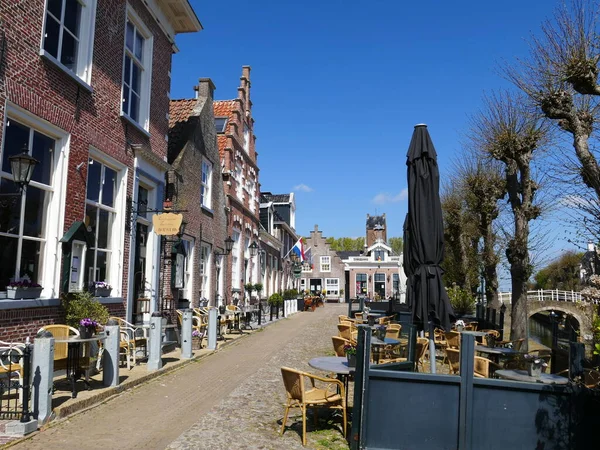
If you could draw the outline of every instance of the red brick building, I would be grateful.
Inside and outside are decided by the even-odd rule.
[[[180,306],[198,306],[200,299],[208,300],[211,305],[215,305],[218,298],[224,297],[230,282],[226,268],[225,240],[228,235],[227,223],[228,217],[223,187],[221,160],[218,147],[213,108],[213,94],[215,87],[210,78],[201,78],[196,89],[196,98],[171,101],[170,114],[169,153],[168,159],[174,170],[173,182],[175,186],[173,198],[173,210],[183,210],[184,219],[187,223],[182,241],[174,246],[174,276],[171,281],[172,291]]]
[[[0,194],[16,193],[7,157],[25,150],[39,161],[29,187],[16,203],[4,201],[0,204],[0,295],[6,298],[10,282],[27,279],[44,286],[39,300],[0,299],[0,339],[17,340],[34,335],[39,327],[60,320],[59,295],[66,290],[82,290],[95,281],[104,281],[111,286],[110,297],[102,300],[116,313],[135,320],[135,298],[149,295],[151,308],[156,308],[159,283],[159,239],[152,234],[151,210],[162,208],[167,150],[171,56],[177,49],[174,40],[177,33],[200,31],[201,25],[187,0],[101,0],[66,1],[17,0],[1,2],[0,9],[0,136],[1,141]],[[79,224],[87,231],[90,241],[81,243],[60,241]],[[65,247],[69,245],[69,258],[65,259]]]
[[[229,258],[228,270],[230,274],[227,278],[231,280],[230,290],[222,301],[230,303],[236,300],[244,298],[244,285],[248,283],[256,284],[260,281],[258,257],[251,257],[249,247],[255,241],[260,247],[259,238],[260,223],[259,216],[259,169],[257,163],[257,153],[255,149],[254,120],[252,116],[252,103],[250,99],[250,66],[243,66],[237,98],[232,100],[214,101],[215,120],[218,136],[219,152],[223,164],[224,190],[229,214],[228,233],[234,241],[233,249]]]

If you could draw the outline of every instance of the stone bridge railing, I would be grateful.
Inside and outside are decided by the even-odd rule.
[[[556,289],[558,290],[532,290],[527,292],[528,301],[553,301],[576,302],[585,302],[589,303],[600,304],[600,299],[590,300],[582,297],[580,292],[574,291],[563,291]],[[507,304],[511,303],[512,296],[512,292],[499,293],[499,298],[503,303]]]

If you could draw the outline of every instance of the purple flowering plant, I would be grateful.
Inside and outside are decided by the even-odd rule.
[[[90,288],[92,289],[96,288],[105,289],[112,289],[112,287],[105,281],[93,281],[91,282],[90,283]]]
[[[346,355],[356,355],[357,351],[356,346],[351,344],[345,344],[343,348]]]
[[[90,318],[85,318],[80,320],[80,325],[84,327],[97,327],[98,323],[94,320]]]
[[[42,286],[29,280],[25,279],[18,281],[13,281],[8,284],[9,287],[20,288],[38,288],[42,287]]]

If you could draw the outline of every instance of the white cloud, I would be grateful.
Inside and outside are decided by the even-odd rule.
[[[389,203],[396,203],[407,199],[408,193],[408,189],[404,188],[398,194],[394,195],[387,193],[380,193],[375,196],[372,200],[373,203],[381,205]]]
[[[314,189],[304,184],[300,184],[295,186],[294,186],[292,190],[295,191],[308,192],[312,192],[313,190]]]

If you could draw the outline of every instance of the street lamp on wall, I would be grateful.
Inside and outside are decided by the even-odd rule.
[[[11,165],[11,169],[14,181],[21,191],[30,183],[35,166],[40,162],[28,154],[27,150],[27,146],[25,146],[21,154],[11,156],[8,158]]]
[[[218,256],[225,256],[230,254],[232,250],[234,242],[230,235],[225,241],[225,250],[226,251],[222,252],[215,251],[215,255]]]
[[[256,256],[257,255],[259,246],[258,245],[254,240],[249,246],[250,257],[252,258]]]
[[[0,207],[16,206],[17,201],[21,196],[24,190],[31,180],[34,168],[39,162],[27,153],[27,146],[25,145],[22,153],[17,155],[10,156],[9,158],[14,183],[19,187],[19,193],[6,193],[0,194]]]

